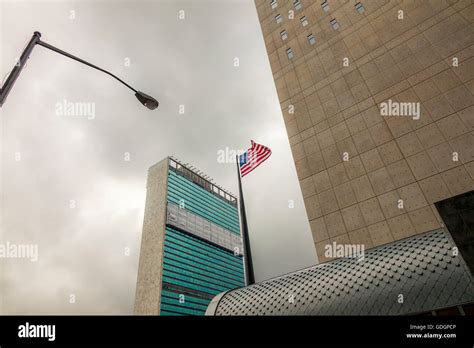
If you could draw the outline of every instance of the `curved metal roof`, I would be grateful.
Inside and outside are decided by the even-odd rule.
[[[454,244],[445,229],[440,229],[372,249],[366,252],[363,261],[356,258],[341,258],[256,284],[222,293],[216,296],[208,307],[206,315],[398,315],[424,312],[474,301],[474,283],[473,278],[461,255],[454,252]],[[400,304],[401,294],[404,301]]]

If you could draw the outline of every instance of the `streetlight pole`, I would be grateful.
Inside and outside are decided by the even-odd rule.
[[[7,97],[15,82],[20,74],[28,59],[33,49],[40,39],[41,35],[39,32],[34,32],[33,36],[20,57],[15,66],[9,75],[3,86],[0,89],[0,107],[3,105]]]
[[[38,32],[34,32],[33,36],[23,52],[17,63],[9,75],[3,86],[0,89],[0,107],[2,107],[10,91],[25,65],[33,49],[37,44],[86,65],[109,75],[123,84],[134,92],[136,97],[143,105],[152,110],[157,108],[159,104],[154,98],[142,92],[138,91],[113,74],[88,62],[55,47],[45,42],[41,41],[41,34]]]

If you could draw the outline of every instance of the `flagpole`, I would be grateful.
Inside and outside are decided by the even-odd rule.
[[[250,242],[248,233],[248,229],[246,216],[244,202],[242,187],[239,161],[239,157],[237,154],[236,158],[239,189],[239,198],[241,223],[242,229],[241,228],[242,233],[244,252],[244,256],[246,281],[246,285],[250,285],[255,283],[255,281],[251,251]]]

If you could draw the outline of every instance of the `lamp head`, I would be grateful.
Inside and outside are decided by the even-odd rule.
[[[142,92],[138,91],[134,94],[137,98],[143,105],[152,110],[156,109],[158,107],[159,103],[157,100],[150,96]]]

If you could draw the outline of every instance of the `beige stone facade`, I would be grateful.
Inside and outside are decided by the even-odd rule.
[[[138,272],[134,310],[134,314],[139,315],[160,315],[160,303],[162,284],[162,263],[164,248],[164,239],[166,218],[167,196],[167,185],[169,165],[169,158],[165,159],[150,167],[148,172],[147,189],[142,236]]]
[[[273,6],[271,0],[255,0],[257,10],[303,195],[317,253],[321,263],[329,259],[324,256],[324,246],[333,242],[345,244],[362,244],[370,248],[434,229],[443,224],[433,203],[474,189],[474,114],[473,99],[474,89],[474,3],[470,0],[361,0],[363,11],[355,0],[327,0],[328,12],[323,9],[322,0],[277,0]],[[396,116],[382,116],[382,107],[389,99],[397,103],[420,103],[420,117]]]

